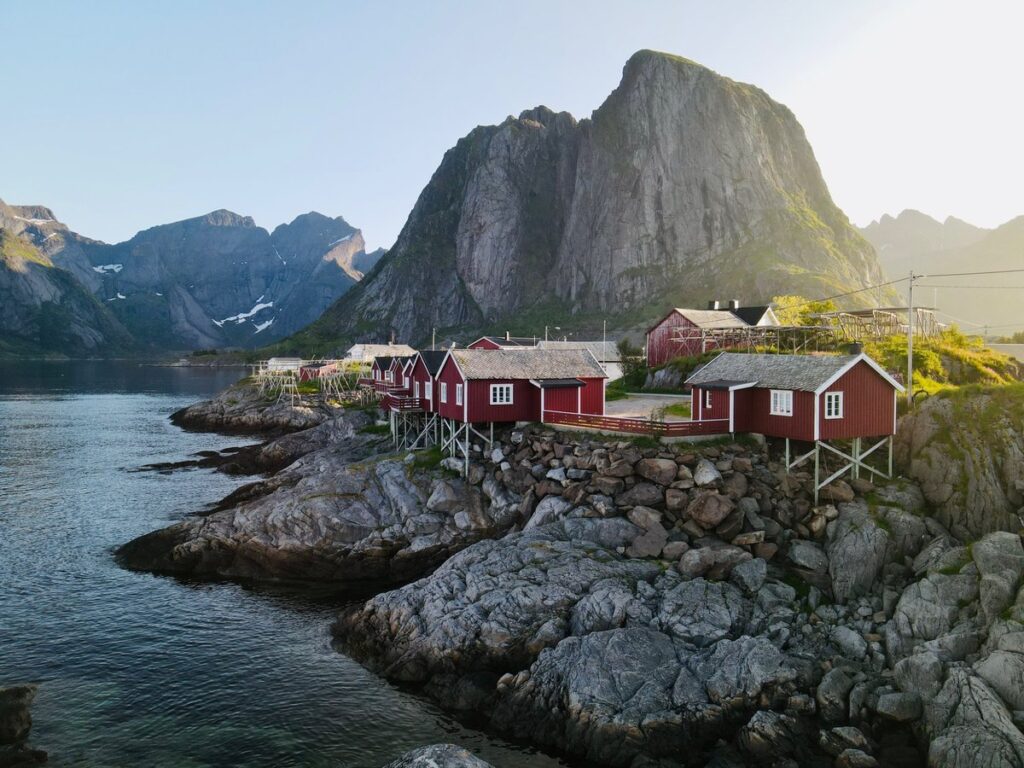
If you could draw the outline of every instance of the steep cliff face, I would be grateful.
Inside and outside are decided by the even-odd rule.
[[[392,331],[410,342],[424,338],[432,327],[483,326],[511,317],[540,319],[612,315],[625,322],[649,319],[669,305],[723,296],[762,301],[777,293],[827,294],[880,281],[881,274],[872,249],[832,202],[803,130],[790,111],[756,88],[729,80],[686,59],[643,50],[627,61],[621,83],[588,121],[539,107],[495,126],[477,128],[450,150],[421,195],[395,245],[372,278],[338,302],[309,333],[318,338],[383,336]]]
[[[51,260],[29,242],[5,228],[0,227],[0,356],[33,354],[76,356],[114,354],[131,350],[131,337],[112,315],[71,273],[54,266]]]
[[[39,206],[8,206],[0,202],[0,226],[17,235],[97,298],[134,337],[141,349],[170,350],[232,346],[254,346],[291,334],[313,321],[380,259],[380,253],[366,254],[362,233],[340,217],[332,218],[312,212],[276,228],[272,234],[254,224],[253,220],[225,210],[145,230],[126,242],[110,245],[87,238],[69,230],[49,209]]]

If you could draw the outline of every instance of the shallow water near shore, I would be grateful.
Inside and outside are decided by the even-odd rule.
[[[190,583],[122,570],[112,560],[113,547],[213,503],[246,480],[203,470],[163,473],[129,471],[145,464],[181,460],[198,451],[243,444],[243,438],[184,432],[168,423],[168,414],[237,380],[243,370],[141,366],[135,362],[30,363],[0,363],[0,684],[39,682],[31,744],[49,751],[51,764],[85,766],[379,766],[414,746],[448,741],[461,744],[500,767],[561,765],[557,760],[463,726],[420,697],[396,689],[332,648],[329,625],[341,601],[318,591],[275,588],[252,589],[226,583]]]

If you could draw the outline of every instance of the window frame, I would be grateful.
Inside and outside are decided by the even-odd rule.
[[[443,381],[440,384],[440,402],[447,404],[447,383]]]
[[[426,380],[424,387],[424,398],[433,401],[433,380]]]
[[[489,404],[493,406],[514,405],[514,386],[510,383],[491,383],[489,389]],[[495,399],[496,392],[507,392],[507,399]]]
[[[825,419],[835,420],[844,418],[844,393],[841,391],[826,392],[824,407]],[[830,414],[830,402],[836,403],[835,412]]]
[[[456,383],[455,388],[455,404],[458,406],[462,406],[464,403],[464,387],[462,383]]]
[[[709,410],[713,409],[712,392],[713,391],[709,389],[704,389],[704,397],[703,410]]]
[[[770,415],[774,416],[789,417],[793,417],[793,390],[772,389],[770,392]]]
[[[394,381],[394,375],[393,371],[389,370],[385,372],[385,381],[393,383]]]

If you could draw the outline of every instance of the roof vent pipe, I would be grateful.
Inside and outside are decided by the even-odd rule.
[[[510,341],[511,337],[510,336],[510,331],[506,330],[505,335],[505,339],[506,341]]]
[[[728,303],[728,310],[733,311],[740,309],[740,303],[738,299],[731,299]]]
[[[720,310],[720,303],[718,300],[708,301],[708,310]]]

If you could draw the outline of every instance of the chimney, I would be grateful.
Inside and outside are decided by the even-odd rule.
[[[863,344],[858,341],[854,341],[848,345],[848,353],[851,355],[859,355],[863,353]]]
[[[728,309],[731,311],[735,311],[740,308],[740,304],[738,299],[731,299],[728,303]]]
[[[717,300],[712,300],[708,302],[708,310],[720,310],[720,302]]]
[[[506,330],[505,335],[505,341],[509,341],[511,340],[510,331]]]

